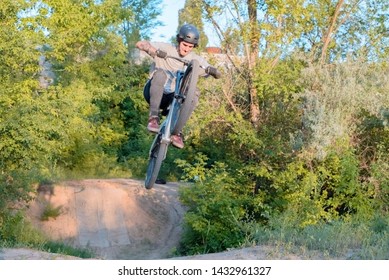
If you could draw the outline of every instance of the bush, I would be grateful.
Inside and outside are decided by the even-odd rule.
[[[45,207],[40,219],[42,220],[40,221],[47,221],[51,218],[55,219],[59,216],[61,215],[62,211],[62,206],[60,206],[54,207],[51,203],[47,203],[47,204]]]
[[[297,160],[289,164],[285,170],[280,172],[274,176],[274,186],[282,196],[286,206],[284,211],[289,223],[301,227],[314,224],[336,220],[340,217],[346,218],[355,215],[366,219],[372,216],[373,210],[372,198],[373,190],[360,182],[359,169],[359,161],[351,149],[340,152],[336,151],[328,152],[327,156],[322,160],[307,161]]]
[[[22,211],[13,212],[9,211],[0,212],[0,246],[6,246],[10,247],[22,245],[29,246],[41,246],[46,240],[44,236],[32,227],[32,225],[26,220]]]
[[[200,156],[197,163],[191,165],[184,162],[180,162],[180,166],[185,166],[186,174],[190,174],[189,177],[196,180],[193,186],[181,188],[181,202],[189,208],[185,216],[185,230],[180,253],[185,254],[190,254],[216,252],[231,248],[237,247],[246,242],[246,237],[250,234],[249,230],[249,226],[253,221],[253,216],[262,211],[262,203],[260,197],[253,197],[253,188],[249,185],[244,186],[237,181],[228,171],[226,166],[221,163],[216,163],[210,168],[205,168],[204,157]]]
[[[303,115],[301,135],[305,135],[304,142],[305,142],[304,149],[312,154],[315,158],[324,158],[328,148],[336,144],[338,140],[347,138],[351,139],[358,136],[363,131],[358,131],[358,125],[364,121],[364,115],[374,116],[381,125],[388,127],[387,111],[389,107],[389,80],[388,69],[375,65],[364,63],[356,63],[347,62],[339,64],[323,66],[314,66],[305,69],[301,81],[305,90],[300,95],[302,102]]]
[[[3,172],[0,176],[0,215],[6,211],[11,207],[13,207],[18,203],[28,202],[31,198],[32,184],[36,176],[33,172],[35,171],[28,172],[20,171],[10,171],[8,172]]]
[[[0,212],[0,247],[22,247],[33,248],[49,252],[74,256],[82,258],[92,258],[93,254],[88,250],[75,248],[60,242],[49,241],[47,237],[32,226],[30,222],[26,219],[23,211],[18,211],[12,212],[10,211]]]

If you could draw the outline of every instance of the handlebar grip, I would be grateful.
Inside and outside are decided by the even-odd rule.
[[[222,74],[219,72],[217,68],[210,66],[207,67],[205,72],[210,75],[217,79],[221,78]]]
[[[162,50],[158,49],[156,52],[157,57],[162,58],[166,58],[167,56],[167,52],[166,52]]]

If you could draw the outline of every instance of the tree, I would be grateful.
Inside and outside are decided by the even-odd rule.
[[[57,166],[68,167],[80,157],[80,143],[89,149],[90,154],[102,154],[121,137],[119,127],[116,132],[111,129],[114,125],[101,121],[98,100],[111,100],[115,83],[106,79],[115,75],[114,71],[116,64],[123,65],[125,51],[121,39],[110,29],[120,21],[116,16],[120,10],[120,1],[108,1],[96,4],[92,1],[81,2],[52,0],[42,1],[7,1],[0,3],[0,79],[2,83],[0,90],[0,156],[1,182],[2,194],[11,194],[7,197],[1,196],[1,204],[6,205],[11,201],[24,199],[28,196],[32,181],[54,178]],[[42,73],[48,70],[53,74],[53,80],[45,84],[41,83]],[[39,62],[45,60],[45,65]],[[83,155],[87,154],[84,149]]]
[[[38,80],[33,78],[39,76],[39,52],[37,48],[40,37],[34,30],[18,18],[19,14],[24,12],[28,8],[28,4],[21,0],[19,1],[5,0],[0,3],[0,79],[1,83],[0,92],[0,216],[0,227],[2,223],[2,212],[8,207],[10,203],[28,199],[32,177],[37,160],[42,160],[45,156],[43,152],[46,148],[40,140],[41,133],[47,128],[45,123],[34,125],[28,119],[30,115],[40,114],[40,107],[36,101],[38,85]],[[36,128],[40,129],[38,134]]]
[[[204,26],[202,18],[202,10],[201,3],[198,2],[200,1],[194,0],[186,0],[185,3],[184,8],[179,10],[179,14],[178,12],[179,18],[178,25],[179,27],[186,23],[192,24],[196,26],[200,32],[200,36],[199,49],[202,50],[206,47],[208,43],[208,39],[206,34],[204,31]]]
[[[344,0],[340,0],[336,3],[335,8],[330,20],[330,23],[324,36],[323,37],[323,46],[322,48],[320,62],[324,64],[325,61],[327,50],[334,32],[336,27],[336,23],[338,20],[338,18],[342,8],[343,3],[344,5]]]
[[[150,39],[152,34],[152,29],[158,26],[162,25],[161,21],[157,20],[157,18],[161,13],[161,0],[125,0],[122,2],[122,6],[129,16],[124,16],[122,24],[122,29],[120,32],[123,36],[128,50],[130,54],[134,47],[135,43],[141,39]]]
[[[273,70],[280,58],[285,56],[290,50],[290,45],[296,37],[303,32],[301,26],[304,18],[303,5],[301,2],[280,1],[274,2],[247,0],[240,0],[212,1],[202,1],[203,8],[205,12],[205,18],[211,22],[217,32],[222,44],[236,69],[245,78],[245,82],[247,89],[250,112],[250,121],[257,128],[261,121],[260,101],[262,93],[258,88],[258,77],[262,75],[268,75]],[[241,60],[233,59],[240,56]]]
[[[279,1],[229,0],[220,1],[206,0],[196,0],[197,5],[201,4],[204,18],[213,25],[222,45],[236,70],[244,79],[247,90],[247,100],[250,110],[250,119],[255,127],[263,120],[263,113],[260,109],[264,94],[261,88],[263,80],[269,78],[279,61],[288,57],[294,53],[303,52],[308,63],[319,63],[324,64],[333,62],[339,59],[344,59],[348,56],[360,57],[362,55],[371,59],[384,61],[387,56],[389,49],[388,17],[389,5],[387,1],[379,0],[353,0],[347,1],[341,0],[289,1],[285,0]]]
[[[338,60],[344,61],[348,57],[352,57],[358,59],[363,57],[371,61],[384,61],[388,54],[388,43],[389,37],[387,24],[389,17],[389,3],[384,0],[352,0],[348,1],[340,0],[334,0],[330,1],[322,0],[317,0],[313,1],[307,1],[304,7],[306,16],[304,26],[303,24],[304,31],[299,38],[294,41],[295,45],[305,52],[310,55],[311,62],[325,64],[334,62]]]

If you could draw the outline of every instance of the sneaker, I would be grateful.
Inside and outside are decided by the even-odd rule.
[[[158,133],[159,131],[159,117],[157,116],[150,116],[149,118],[147,127],[148,131],[152,132],[153,133]]]
[[[177,148],[182,149],[184,147],[183,136],[182,134],[178,134],[176,135],[172,135],[171,137],[172,145],[176,147]]]

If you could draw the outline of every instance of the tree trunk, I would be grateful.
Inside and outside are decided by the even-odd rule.
[[[258,58],[259,44],[259,37],[257,17],[257,4],[256,0],[247,0],[249,19],[250,28],[249,35],[250,44],[248,52],[248,88],[250,100],[250,119],[252,123],[255,127],[259,125],[260,115],[259,102],[256,88],[254,84],[254,75],[256,63]]]
[[[338,18],[340,13],[341,8],[344,3],[344,0],[339,0],[335,8],[334,14],[333,15],[331,19],[330,25],[323,39],[323,47],[322,49],[320,62],[322,65],[325,61],[329,44],[331,42],[331,38],[333,34],[336,24]]]

